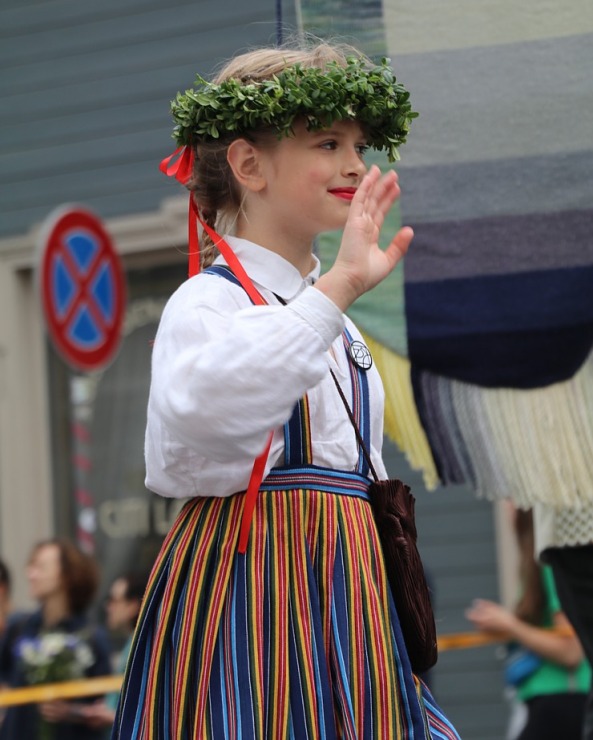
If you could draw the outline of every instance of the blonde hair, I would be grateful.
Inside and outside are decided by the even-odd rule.
[[[215,77],[213,81],[218,84],[227,79],[237,79],[244,83],[269,79],[289,67],[299,65],[304,68],[326,69],[329,63],[337,63],[345,67],[348,57],[355,56],[361,59],[367,59],[359,50],[347,44],[331,44],[327,42],[319,42],[311,46],[295,48],[287,47],[265,48],[256,49],[237,56],[228,61]]]
[[[235,133],[232,137],[222,136],[218,139],[200,142],[195,149],[195,162],[192,177],[187,185],[205,222],[218,233],[227,233],[231,230],[241,208],[241,193],[227,160],[227,149],[232,140],[237,137]],[[270,79],[289,67],[299,65],[303,68],[325,69],[331,63],[346,67],[348,57],[355,56],[371,65],[370,60],[358,50],[347,44],[322,42],[307,43],[303,45],[255,49],[232,58],[214,76],[213,81],[218,84],[232,78],[246,84]],[[279,141],[274,127],[262,127],[244,136],[260,147],[272,147]],[[217,251],[211,239],[204,233],[201,240],[202,244],[200,259],[202,268],[209,266],[216,257]]]

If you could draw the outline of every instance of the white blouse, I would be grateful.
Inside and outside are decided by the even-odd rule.
[[[362,340],[356,328],[324,294],[312,286],[319,274],[319,262],[304,280],[296,268],[279,255],[243,239],[225,237],[269,306],[253,306],[243,288],[217,275],[202,273],[184,282],[167,301],[155,339],[145,441],[146,487],[166,497],[227,496],[246,489],[255,458],[263,451],[270,431],[275,430],[266,470],[283,463],[284,445],[283,426],[290,417],[295,404],[307,391],[311,426],[313,465],[349,471],[355,470],[359,453],[354,431],[330,374],[331,366],[348,399],[352,397],[348,362],[341,335],[345,324],[354,339]],[[374,365],[368,372],[371,407],[371,457],[379,477],[386,477],[382,456],[384,391]],[[281,296],[289,305],[283,306],[275,296]]]
[[[580,508],[552,507],[536,502],[533,507],[535,542],[535,558],[540,558],[544,550],[551,548],[573,547],[593,544],[593,503],[589,502],[584,503]]]

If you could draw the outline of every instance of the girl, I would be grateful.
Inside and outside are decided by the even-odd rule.
[[[331,374],[347,396],[379,476],[386,476],[381,458],[383,401],[381,381],[354,325],[342,314],[354,300],[385,278],[405,253],[414,234],[403,227],[383,252],[377,243],[385,215],[400,194],[396,174],[365,168],[363,153],[369,144],[394,156],[413,116],[406,93],[385,63],[377,67],[357,53],[322,44],[308,50],[263,49],[233,59],[214,81],[177,97],[173,104],[177,141],[186,147],[176,163],[180,180],[189,175],[190,203],[209,239],[201,257],[202,273],[180,286],[166,307],[155,339],[146,436],[147,487],[163,496],[190,497],[164,544],[151,575],[127,669],[113,736],[118,739],[249,738],[454,738],[458,736],[411,670],[385,573],[368,497],[368,467]],[[311,246],[319,232],[344,228],[340,250],[334,266],[322,276]],[[221,253],[211,265],[215,245]]]

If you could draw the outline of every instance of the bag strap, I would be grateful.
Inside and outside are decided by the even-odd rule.
[[[343,402],[351,422],[354,428],[361,452],[362,458],[366,463],[376,482],[379,480],[369,454],[358,424],[339,383],[333,371],[330,366],[329,370]],[[355,363],[351,362],[350,367],[354,399],[359,399],[358,407],[365,405],[363,400],[368,399],[368,393],[364,393],[361,371],[355,367]],[[347,356],[348,354],[348,348],[352,343],[352,338],[346,328],[343,333],[343,338]],[[359,463],[357,472],[366,476],[368,471]],[[288,304],[280,295],[274,294],[282,305]],[[356,374],[358,370],[358,378]]]
[[[350,407],[343,391],[332,369],[330,367],[330,373],[345,407],[346,411],[351,422],[360,448],[366,460],[372,475],[375,481],[378,483],[379,479],[371,460],[371,457]]]

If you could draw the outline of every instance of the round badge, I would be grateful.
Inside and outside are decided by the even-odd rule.
[[[352,361],[357,367],[365,371],[371,368],[373,362],[371,354],[368,348],[361,341],[353,341],[349,347],[349,353]]]

